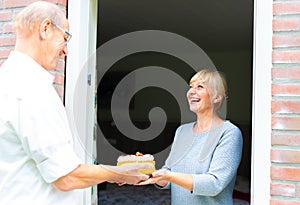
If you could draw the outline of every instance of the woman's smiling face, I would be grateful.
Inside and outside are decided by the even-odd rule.
[[[209,91],[207,87],[204,82],[200,79],[199,79],[190,83],[190,87],[188,91],[187,92],[187,97],[191,111],[197,113],[202,113],[209,110],[213,109],[210,96]]]

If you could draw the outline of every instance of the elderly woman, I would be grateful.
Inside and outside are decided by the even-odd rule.
[[[219,204],[226,205],[233,205],[232,195],[235,183],[236,176],[242,153],[242,136],[240,130],[229,121],[221,118],[219,112],[225,103],[226,97],[226,82],[219,72],[210,70],[204,69],[194,75],[190,81],[190,87],[187,93],[187,97],[190,109],[193,112],[197,115],[197,121],[182,125],[176,130],[174,141],[169,155],[163,168],[153,173],[151,178],[139,185],[154,184],[164,189],[171,188],[171,193],[172,205],[197,205],[201,204],[206,205],[215,205]]]

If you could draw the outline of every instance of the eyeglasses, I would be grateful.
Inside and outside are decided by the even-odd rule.
[[[72,37],[72,35],[68,32],[59,26],[52,22],[52,25],[59,29],[60,30],[66,35],[64,37],[65,43],[66,46],[67,44],[70,40]]]

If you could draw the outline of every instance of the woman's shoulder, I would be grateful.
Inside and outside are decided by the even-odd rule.
[[[193,127],[195,123],[196,122],[189,122],[191,123],[186,123],[179,126],[176,130],[176,136],[180,135],[181,134],[188,134],[193,133]]]
[[[190,123],[186,123],[181,125],[177,128],[177,130],[181,130],[190,129],[188,130],[192,129],[195,123],[196,122],[188,122]]]
[[[233,123],[228,120],[226,120],[223,127],[224,133],[224,134],[228,133],[226,134],[234,135],[240,137],[242,137],[242,133],[239,127]]]
[[[179,126],[180,127],[186,127],[184,128],[188,127],[189,127],[189,128],[194,126],[195,122],[188,122],[190,123],[186,123]]]
[[[239,130],[240,130],[238,126],[231,122],[230,120],[226,120],[224,123],[224,128],[228,129]]]

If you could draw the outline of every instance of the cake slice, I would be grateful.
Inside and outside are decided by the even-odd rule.
[[[150,174],[155,171],[155,163],[153,155],[149,154],[143,154],[140,152],[136,152],[136,154],[134,155],[132,154],[119,156],[119,157],[117,160],[117,166],[120,166],[124,164],[131,163],[149,163],[153,164],[153,168],[145,169],[140,170],[141,173],[146,174]]]

